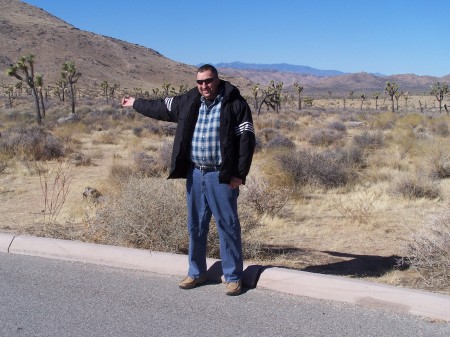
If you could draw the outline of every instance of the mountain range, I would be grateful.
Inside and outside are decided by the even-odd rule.
[[[79,88],[83,87],[89,90],[100,87],[100,83],[105,80],[112,84],[119,84],[121,91],[132,91],[135,87],[150,91],[154,88],[161,88],[163,84],[170,83],[174,86],[185,85],[189,87],[196,85],[194,81],[196,66],[176,62],[162,55],[156,50],[110,37],[81,30],[41,9],[18,0],[0,0],[0,85],[10,85],[18,81],[5,75],[5,70],[22,56],[30,54],[35,55],[35,72],[44,76],[44,84],[51,87],[59,78],[63,63],[72,60],[82,75],[78,84]],[[344,94],[350,91],[369,94],[376,91],[383,92],[386,81],[397,82],[400,90],[420,93],[427,92],[435,82],[449,82],[450,74],[444,77],[420,76],[413,74],[406,74],[387,76],[365,73],[344,73],[337,70],[321,70],[305,66],[286,64],[248,64],[240,62],[214,64],[218,67],[222,77],[235,83],[244,94],[250,95],[253,84],[268,85],[269,81],[283,82],[285,90],[292,90],[292,85],[296,82],[303,86],[305,95],[318,94],[325,94],[330,91],[336,94]]]
[[[256,70],[265,71],[272,72],[270,71],[289,73],[295,73],[307,75],[311,75],[319,77],[330,77],[334,76],[343,75],[344,73],[340,71],[336,70],[323,70],[301,65],[295,65],[283,63],[275,64],[258,64],[252,63],[234,62],[229,63],[221,63],[215,64],[216,67],[223,68],[229,68],[239,70]]]

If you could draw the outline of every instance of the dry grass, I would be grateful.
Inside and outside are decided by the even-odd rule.
[[[333,107],[328,105],[329,100],[315,99],[313,108],[301,111],[264,112],[258,117],[254,116],[258,139],[258,148],[247,184],[241,188],[240,209],[247,258],[263,263],[324,273],[366,278],[380,282],[450,292],[450,284],[441,281],[446,278],[425,272],[413,265],[413,254],[405,248],[411,246],[415,234],[424,236],[423,225],[430,214],[442,212],[448,208],[450,189],[448,185],[450,139],[448,129],[450,118],[443,115],[420,115],[417,111],[393,113],[365,106],[362,112],[356,99],[352,110],[348,100],[346,110],[335,99]],[[22,232],[161,250],[185,252],[187,239],[183,183],[165,180],[170,158],[173,130],[165,124],[104,107],[88,106],[82,112],[80,121],[65,125],[51,124],[44,130],[62,145],[65,160],[72,163],[80,162],[66,202],[55,224],[42,226],[42,196],[39,190],[39,177],[32,164],[36,157],[21,150],[16,154],[9,149],[0,151],[0,201],[4,207],[0,214],[0,229],[16,232]],[[8,140],[13,130],[34,121],[20,114],[0,121],[1,142]],[[84,201],[81,194],[86,186],[96,187],[103,196],[95,203]],[[211,256],[217,255],[217,236],[212,223],[209,243]],[[406,270],[396,268],[396,260],[407,259],[413,267]],[[407,103],[412,110],[418,100],[412,97]],[[429,247],[438,242],[437,238],[423,246]],[[432,284],[420,281],[430,278]],[[427,107],[433,107],[431,99]],[[55,109],[54,114],[63,114]]]

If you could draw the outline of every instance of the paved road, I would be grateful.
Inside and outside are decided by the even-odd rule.
[[[239,297],[226,297],[223,284],[210,284],[189,291],[178,289],[178,277],[159,275],[146,272],[125,270],[101,266],[10,254],[0,254],[0,336],[90,336],[209,336],[378,336],[450,336],[450,323],[432,322],[416,316],[403,315],[333,302],[329,302],[299,297],[258,289],[248,289]]]

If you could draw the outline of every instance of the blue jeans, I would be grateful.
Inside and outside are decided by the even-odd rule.
[[[211,217],[213,215],[216,221],[219,238],[222,267],[224,277],[226,282],[235,282],[240,280],[242,276],[243,266],[241,230],[237,212],[237,200],[239,193],[239,189],[231,189],[228,184],[219,184],[218,171],[206,172],[193,168],[189,171],[186,183],[187,193],[188,219],[188,229],[190,237],[188,259],[189,257],[189,268],[188,275],[194,278],[206,273],[207,267],[206,263],[207,239]]]

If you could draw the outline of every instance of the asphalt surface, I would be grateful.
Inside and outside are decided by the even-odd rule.
[[[130,270],[92,264],[51,259],[30,256],[0,253],[0,336],[200,336],[409,336],[450,336],[450,324],[405,314],[330,301],[319,300],[286,294],[263,289],[245,289],[243,294],[234,298],[225,295],[224,285],[212,283],[192,290],[182,290],[177,287],[179,277],[155,274],[147,271]]]

